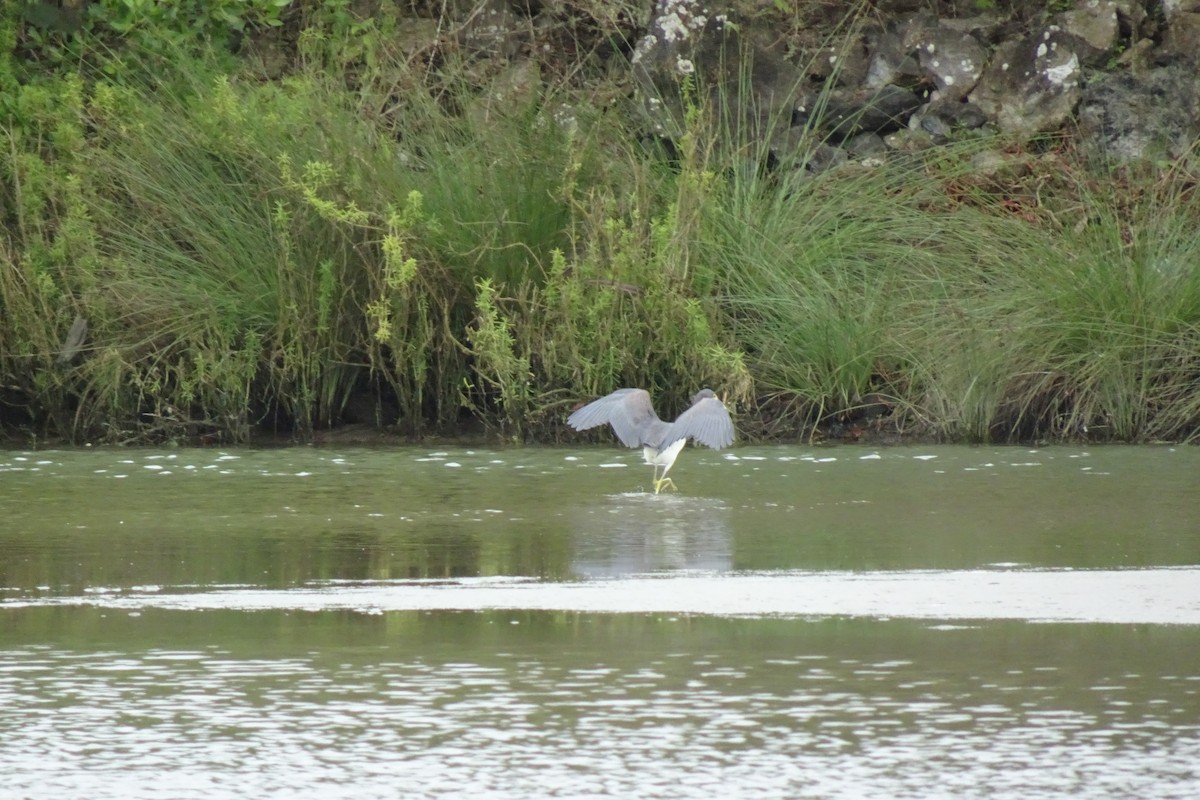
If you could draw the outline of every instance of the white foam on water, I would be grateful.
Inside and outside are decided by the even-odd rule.
[[[0,607],[84,605],[123,609],[228,610],[384,611],[521,609],[615,613],[667,613],[734,616],[917,618],[942,620],[1011,619],[1045,622],[1200,625],[1200,567],[1118,570],[984,570],[841,572],[684,573],[574,582],[543,582],[525,577],[355,583],[322,583],[289,590],[243,589],[172,593],[166,589],[150,592],[121,592],[110,588],[94,589],[75,597],[13,598],[0,603]]]

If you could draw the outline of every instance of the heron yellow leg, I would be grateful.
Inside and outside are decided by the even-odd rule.
[[[670,465],[663,468],[661,479],[659,476],[659,471],[660,465],[655,464],[653,482],[655,494],[659,494],[663,488],[668,486],[672,489],[677,491],[677,488],[672,479],[666,477],[666,472]]]

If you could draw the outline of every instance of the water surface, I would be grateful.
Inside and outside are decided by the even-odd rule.
[[[727,454],[689,448],[672,470],[680,492],[654,497],[637,454],[617,448],[467,450],[110,450],[0,454],[0,793],[0,797],[178,798],[311,797],[715,797],[1196,797],[1200,786],[1200,515],[1195,501],[1200,458],[1195,448],[739,448]]]

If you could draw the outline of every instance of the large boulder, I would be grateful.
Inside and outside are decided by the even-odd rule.
[[[678,139],[685,131],[686,104],[712,101],[733,114],[729,122],[743,130],[767,129],[771,121],[790,117],[791,102],[802,77],[796,67],[741,34],[741,26],[733,23],[730,11],[714,10],[699,0],[657,0],[648,32],[637,42],[630,61],[641,107],[655,135]]]
[[[1094,66],[1103,65],[1117,45],[1120,29],[1119,25],[1118,4],[1115,0],[1088,0],[1075,8],[1056,15],[1056,24],[1075,40],[1075,50],[1084,64]]]
[[[1015,134],[1030,135],[1059,129],[1069,120],[1082,93],[1082,73],[1080,60],[1075,49],[1075,38],[1056,25],[1051,25],[1033,34],[1001,44],[994,53],[976,88],[970,95],[972,102],[995,120],[1001,130]]]
[[[1193,65],[1200,64],[1200,0],[1171,0],[1163,3],[1166,18],[1162,39],[1162,53]]]
[[[1193,66],[1178,64],[1152,69],[1139,78],[1127,72],[1098,76],[1084,91],[1079,112],[1079,119],[1083,143],[1091,152],[1119,161],[1175,159],[1185,155],[1200,136],[1200,84]]]
[[[933,82],[941,99],[947,100],[965,97],[974,87],[982,74],[988,56],[982,44],[970,34],[960,33],[945,27],[939,26],[926,32],[917,46],[920,65]]]

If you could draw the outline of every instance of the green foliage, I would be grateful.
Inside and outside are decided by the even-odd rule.
[[[226,35],[227,31],[241,32],[251,25],[279,26],[282,11],[292,0],[179,0],[175,2],[163,2],[159,0],[101,0],[87,5],[87,14],[95,24],[126,36],[138,34],[144,37],[148,31],[158,30],[159,34],[168,33],[178,36],[191,35],[207,38]]]
[[[288,204],[306,208],[302,198],[286,197],[275,167],[246,128],[255,126],[230,99],[234,87],[220,78],[194,95],[152,95],[101,83],[86,102],[77,82],[68,79],[31,86],[18,105],[25,125],[10,130],[9,147],[21,154],[8,181],[18,222],[14,269],[4,274],[27,279],[3,285],[3,306],[13,312],[3,334],[17,339],[5,352],[15,362],[5,366],[33,406],[54,408],[73,395],[74,419],[56,421],[59,433],[122,439],[190,435],[208,430],[235,437],[245,435],[253,408],[276,407],[303,430],[335,413],[341,395],[326,376],[342,368],[344,352],[334,328],[352,320],[338,291],[347,274],[335,273],[334,264],[346,265],[347,244],[319,234],[316,214],[291,215]],[[90,320],[90,345],[80,363],[69,367],[56,361],[60,342],[77,312]],[[95,129],[89,138],[80,133],[84,123]],[[43,288],[34,294],[22,288],[31,283]]]
[[[743,414],[743,432],[794,436],[884,401],[896,430],[982,442],[1044,438],[1195,439],[1200,433],[1200,243],[1195,176],[1181,166],[1107,173],[1069,162],[1026,160],[1010,173],[979,174],[972,157],[995,142],[964,143],[870,169],[856,164],[813,177],[802,164],[819,142],[819,124],[788,132],[794,163],[765,170],[772,124],[684,82],[682,125],[671,164],[625,144],[633,137],[617,113],[604,114],[533,68],[456,61],[451,52],[435,67],[391,48],[394,18],[358,19],[342,0],[306,7],[296,69],[278,81],[243,77],[214,54],[197,56],[185,19],[203,39],[280,19],[282,3],[97,3],[72,31],[29,19],[0,18],[0,38],[50,64],[85,43],[93,70],[29,73],[30,62],[0,58],[0,408],[34,432],[113,441],[243,439],[260,423],[303,436],[337,423],[352,401],[373,403],[376,420],[412,433],[455,425],[465,409],[517,439],[555,432],[571,404],[630,384],[649,388],[669,415],[702,385],[765,414],[759,428]],[[100,26],[128,43],[104,57]],[[68,340],[84,321],[88,331],[79,350]]]
[[[530,411],[532,374],[530,370],[530,356],[527,347],[518,352],[510,320],[503,314],[495,287],[489,279],[481,279],[477,285],[476,316],[467,333],[475,361],[475,371],[489,392],[495,392],[503,412],[502,422],[512,425],[514,437],[519,439]]]
[[[258,27],[280,27],[283,23],[283,14],[293,0],[97,0],[85,3],[52,3],[45,0],[18,0],[21,10],[20,42],[25,50],[53,63],[67,63],[85,53],[101,50],[116,54],[123,51],[142,59],[149,57],[170,58],[199,44],[210,44],[227,50],[232,38]]]
[[[203,435],[242,438],[260,419],[303,434],[333,422],[353,394],[374,393],[408,431],[454,423],[464,402],[470,403],[467,331],[476,314],[476,284],[508,287],[542,283],[550,251],[568,242],[566,180],[581,173],[587,160],[537,107],[491,106],[485,126],[475,127],[431,101],[416,100],[392,122],[404,151],[365,121],[338,84],[317,73],[302,73],[276,85],[247,82],[211,70],[211,62],[182,60],[180,71],[148,86],[98,82],[90,91],[75,77],[29,86],[16,102],[26,125],[8,130],[15,172],[5,176],[20,237],[6,253],[21,269],[6,270],[1,303],[22,313],[8,315],[0,335],[15,342],[0,354],[0,367],[33,408],[75,407],[75,417],[40,422],[60,434],[125,440]],[[57,353],[78,309],[91,322],[88,343],[78,364],[56,365]]]
[[[686,398],[700,386],[711,386],[735,402],[749,398],[751,379],[739,351],[726,339],[701,288],[710,284],[708,273],[693,262],[687,243],[697,224],[695,203],[712,176],[687,172],[673,183],[677,194],[662,216],[648,220],[636,206],[622,213],[617,195],[590,190],[580,202],[585,250],[571,261],[560,251],[555,251],[544,283],[504,302],[502,316],[496,310],[500,300],[490,291],[473,334],[476,369],[489,385],[500,389],[505,422],[514,430],[545,422],[575,399],[603,394],[619,386],[641,386],[664,398],[664,408],[683,408]],[[572,387],[565,397],[556,387]]]
[[[94,228],[87,211],[87,186],[77,177],[77,154],[84,139],[82,86],[78,79],[68,78],[54,84],[22,86],[10,100],[21,118],[0,128],[0,149],[10,157],[0,159],[0,204],[6,236],[0,251],[0,362],[0,384],[8,385],[33,406],[63,415],[66,392],[63,374],[57,363],[59,350],[80,307],[74,298],[74,289],[88,290],[90,283],[75,286],[73,265],[90,270],[97,262]]]

